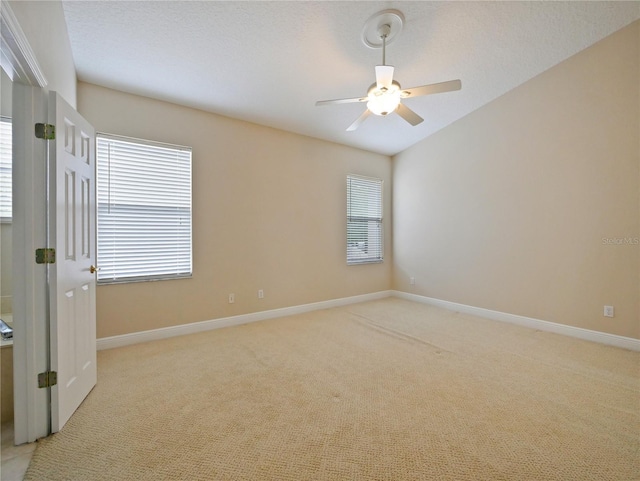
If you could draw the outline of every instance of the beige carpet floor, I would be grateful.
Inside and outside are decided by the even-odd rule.
[[[629,351],[469,316],[394,298],[381,300],[99,352],[99,383],[62,431],[39,442],[25,480],[424,480],[581,480],[640,480],[640,354]]]

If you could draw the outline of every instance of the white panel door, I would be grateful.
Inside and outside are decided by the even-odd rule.
[[[54,124],[56,129],[55,140],[49,142],[50,188],[49,222],[50,240],[56,251],[56,262],[51,265],[50,282],[51,370],[57,372],[57,384],[52,387],[51,412],[52,432],[59,432],[95,385],[97,380],[96,357],[96,282],[92,267],[96,261],[95,131],[91,125],[55,92],[51,92],[49,100],[49,123]]]

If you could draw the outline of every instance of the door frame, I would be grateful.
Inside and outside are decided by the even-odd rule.
[[[34,249],[46,246],[45,226],[46,222],[46,183],[44,165],[46,153],[46,143],[34,137],[34,123],[47,121],[46,78],[13,11],[7,1],[0,0],[0,37],[1,45],[0,64],[13,83],[12,112],[14,137],[13,170],[13,300],[14,322],[13,360],[14,382],[14,434],[15,444],[31,442],[48,435],[50,431],[49,389],[38,389],[37,384],[37,374],[48,370],[49,360],[47,331],[46,268],[34,262]]]

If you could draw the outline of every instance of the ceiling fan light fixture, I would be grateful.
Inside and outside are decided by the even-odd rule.
[[[401,92],[398,87],[394,84],[390,89],[371,89],[368,94],[367,99],[368,97],[367,108],[374,114],[380,116],[385,116],[395,111],[400,103],[401,97]]]
[[[382,48],[382,65],[375,65],[375,74],[376,82],[370,86],[366,96],[352,98],[317,101],[316,106],[332,104],[337,104],[367,102],[367,108],[346,130],[350,132],[355,130],[372,114],[379,116],[386,116],[391,113],[395,113],[412,126],[416,126],[425,120],[400,101],[402,99],[453,91],[461,89],[461,80],[454,80],[415,87],[403,90],[398,82],[394,80],[394,66],[386,64],[386,46],[402,29],[404,18],[401,12],[394,10],[383,10],[369,18],[362,33],[362,41],[370,48]]]

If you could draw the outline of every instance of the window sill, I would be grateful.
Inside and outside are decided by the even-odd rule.
[[[369,260],[362,260],[347,262],[348,267],[349,266],[367,264],[380,264],[384,262],[383,260],[379,259],[373,259]]]
[[[147,282],[152,282],[165,281],[185,279],[189,279],[193,278],[193,274],[188,275],[174,276],[168,277],[146,278],[134,278],[130,279],[110,280],[98,280],[97,283],[98,286],[138,283]]]

